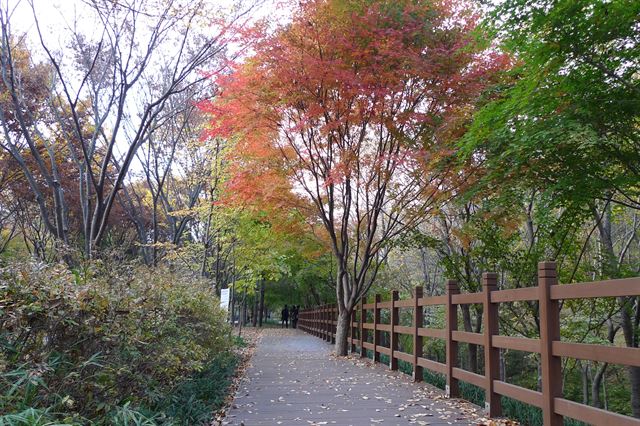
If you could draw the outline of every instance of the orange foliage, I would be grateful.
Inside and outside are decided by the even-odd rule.
[[[309,219],[319,210],[330,188],[352,178],[356,185],[369,186],[371,174],[396,174],[412,179],[423,174],[436,162],[454,153],[451,143],[462,134],[474,102],[500,71],[508,67],[511,60],[498,51],[478,47],[472,33],[476,27],[478,12],[465,1],[447,0],[420,2],[405,0],[308,0],[297,2],[291,24],[271,33],[262,24],[243,34],[255,53],[242,64],[235,64],[228,73],[214,76],[221,90],[217,100],[201,105],[212,116],[206,137],[219,137],[234,140],[228,155],[230,177],[227,182],[224,202],[279,212],[295,209],[306,212]],[[397,148],[369,150],[350,134],[365,126],[364,136],[375,139],[378,131],[402,142]],[[316,174],[315,198],[302,196],[309,174]],[[411,197],[428,197],[443,182],[427,183]],[[458,175],[452,172],[450,178],[455,180]]]

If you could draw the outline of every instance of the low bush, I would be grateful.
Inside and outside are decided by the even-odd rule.
[[[79,271],[70,271],[64,266],[29,263],[13,264],[0,269],[0,414],[0,425],[95,424],[149,425],[162,424],[206,424],[207,417],[222,400],[235,366],[235,358],[229,351],[232,339],[217,299],[206,282],[163,267],[151,268],[127,264],[113,265],[94,262]]]

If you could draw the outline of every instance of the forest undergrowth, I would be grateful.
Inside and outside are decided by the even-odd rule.
[[[13,263],[0,269],[0,414],[0,425],[186,425],[209,424],[215,411],[224,405],[240,356],[236,348],[244,342],[233,338],[215,293],[205,281],[162,266],[154,268],[132,264],[112,264],[97,261],[72,270],[63,265],[47,265],[35,262]]]

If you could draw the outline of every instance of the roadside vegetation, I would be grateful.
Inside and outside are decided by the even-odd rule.
[[[218,308],[219,303],[206,281],[160,267],[154,269],[134,264],[92,262],[81,270],[69,270],[65,264],[10,263],[0,269],[0,390],[0,425],[89,424],[206,424],[223,401],[237,361],[231,349],[230,329],[226,322],[226,313]]]

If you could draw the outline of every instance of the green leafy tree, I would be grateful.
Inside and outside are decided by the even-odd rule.
[[[491,99],[477,115],[471,130],[466,136],[465,153],[483,164],[487,172],[480,188],[519,185],[543,192],[555,208],[588,212],[595,224],[600,245],[596,277],[617,278],[623,275],[626,246],[616,247],[612,236],[613,204],[636,210],[640,208],[640,141],[638,127],[640,108],[640,31],[640,3],[628,0],[601,1],[543,0],[507,0],[495,9],[492,23],[504,46],[519,61],[510,80],[493,91]],[[619,298],[620,323],[627,346],[639,347],[639,298]],[[640,368],[630,368],[632,413],[640,417]]]

